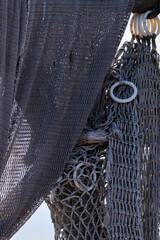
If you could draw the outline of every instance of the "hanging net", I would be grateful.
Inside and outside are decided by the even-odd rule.
[[[87,124],[74,149],[62,175],[58,181],[50,196],[46,200],[51,211],[51,215],[55,229],[55,240],[89,239],[126,240],[158,240],[159,218],[159,157],[160,97],[160,90],[159,57],[156,51],[155,39],[156,35],[146,36],[141,37],[134,33],[131,42],[126,42],[118,52],[113,62],[104,84],[106,90],[101,92],[101,98],[102,112],[95,107],[88,120]],[[156,29],[156,23],[153,28]]]
[[[0,240],[8,240],[22,226],[40,205],[49,193],[62,173],[65,165],[69,158],[73,148],[83,129],[114,56],[127,24],[134,2],[130,0],[119,1],[85,0],[1,0],[0,6],[0,122]]]
[[[55,240],[64,239],[106,239],[107,233],[105,226],[105,214],[106,204],[105,206],[106,198],[106,189],[105,184],[106,176],[105,172],[106,166],[106,151],[103,146],[101,149],[98,145],[89,145],[74,149],[72,156],[72,160],[66,166],[65,170],[62,175],[55,190],[55,197],[52,204],[48,201],[51,211],[53,208],[52,215],[52,219],[54,223],[55,231]]]

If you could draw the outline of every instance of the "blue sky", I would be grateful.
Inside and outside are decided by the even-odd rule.
[[[48,208],[46,204],[44,202],[39,208],[27,222],[11,239],[12,240],[54,240],[54,230],[53,225],[51,222],[50,213]]]

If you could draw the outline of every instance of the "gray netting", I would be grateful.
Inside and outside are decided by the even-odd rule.
[[[54,189],[56,196],[51,205],[48,198],[48,203],[52,213],[52,218],[54,223],[55,229],[55,240],[72,239],[77,239],[81,240],[86,239],[106,239],[107,235],[105,224],[106,219],[105,213],[106,205],[105,207],[106,197],[106,175],[105,171],[106,167],[106,158],[107,154],[103,147],[99,149],[99,145],[90,145],[77,148],[72,152],[72,160],[66,166],[65,170],[62,175],[58,182],[56,189]]]
[[[158,62],[158,56],[155,46],[155,36],[141,39],[138,37],[133,37],[131,42],[126,42],[120,50],[115,58],[105,82],[105,98],[101,97],[104,111],[98,112],[96,108],[92,113],[85,128],[74,149],[62,175],[52,193],[50,198],[47,199],[55,229],[55,240],[89,239],[126,240],[158,240],[159,216],[159,132],[160,123],[159,120],[160,97],[159,90],[160,78]],[[134,100],[128,103],[119,103],[112,100],[109,93],[111,86],[115,83],[122,80],[129,81],[135,84],[138,89],[138,95]],[[115,89],[114,93],[118,98],[123,99],[130,97],[133,93],[133,89],[124,84]]]
[[[124,31],[134,3],[132,0],[108,0],[104,1],[100,0],[0,0],[0,7],[0,171],[1,175],[0,182],[0,239],[5,240],[10,238],[27,220],[42,202],[54,185],[61,174],[75,144],[86,123],[88,117],[120,41]]]

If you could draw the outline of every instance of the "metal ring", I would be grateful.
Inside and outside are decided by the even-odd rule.
[[[147,36],[145,30],[144,32],[143,23],[143,17],[144,15],[143,14],[139,14],[138,28],[139,31],[138,34],[141,38],[145,36]]]
[[[75,169],[73,174],[74,182],[78,189],[82,191],[87,191],[85,190],[89,191],[93,189],[94,188],[94,184],[90,184],[92,185],[88,187],[89,186],[84,185],[84,184],[79,182],[77,179],[77,170],[83,166],[89,167],[84,163],[79,163],[76,167],[76,169]],[[94,171],[93,173],[93,179],[92,179],[94,183],[96,183],[97,177],[96,173]]]
[[[157,27],[158,24],[156,23],[158,22],[152,19],[150,19],[151,27],[153,33],[156,31]],[[148,26],[147,25],[147,27],[148,27]]]
[[[148,14],[152,13],[150,12],[152,11],[147,11],[146,13],[138,14],[134,14],[132,17],[130,25],[130,30],[133,36],[134,35],[138,35],[142,38],[143,37],[152,36],[154,33],[157,36],[160,32],[160,20],[158,16],[156,18],[152,19],[147,19]]]
[[[143,14],[143,19],[142,17],[143,24],[142,22],[143,26],[144,30],[145,30],[146,36],[152,36],[154,34],[157,36],[159,33],[159,27],[160,23],[159,22],[159,18],[157,17],[153,19],[148,19],[147,21],[147,18],[148,14],[152,11],[147,11],[147,12]],[[150,22],[151,30],[148,29],[150,28],[146,25],[150,25],[146,23],[148,22],[149,24]]]
[[[143,35],[139,29],[139,22],[140,14],[136,13],[134,14],[133,15],[131,19],[130,26],[130,30],[132,35],[140,35],[138,36],[143,37]]]
[[[160,32],[160,21],[158,15],[156,18],[148,20],[146,20],[151,22],[151,27],[152,31],[151,29],[151,35],[156,34],[154,35],[158,36]]]
[[[113,100],[119,103],[126,103],[130,102],[135,99],[135,96],[136,98],[138,92],[137,88],[132,82],[126,81],[121,81],[119,82],[118,82],[112,85],[111,89],[110,90],[110,95]],[[120,99],[116,97],[115,96],[113,93],[114,89],[118,86],[120,85],[128,85],[132,87],[134,91],[133,95],[130,97],[126,99]]]
[[[135,18],[137,14],[136,13],[132,16],[130,24],[130,30],[132,35],[135,35],[134,22],[135,24]]]
[[[154,34],[157,36],[159,34],[160,30],[160,21],[158,17],[157,17],[153,19],[147,19],[148,13],[149,15],[151,11],[147,11],[146,13],[142,14],[141,20],[140,21],[140,25],[139,25],[141,30],[143,34],[143,36],[152,36]]]
[[[138,27],[139,15],[140,14],[136,13],[132,16],[130,24],[130,30],[132,35],[139,35]]]
[[[140,31],[139,28],[139,20],[140,22],[139,18],[140,20],[140,16],[138,13],[135,18],[134,29],[135,27],[135,35],[139,35],[140,37],[144,37],[143,36]]]
[[[157,37],[160,33],[160,20],[158,16],[156,17],[157,25],[157,30],[156,35]]]
[[[151,11],[147,11],[147,12],[141,15],[140,20],[140,27],[142,30],[144,34],[144,36],[152,36],[153,35],[153,31],[150,32],[148,28],[146,23],[146,19],[149,13],[150,15]]]

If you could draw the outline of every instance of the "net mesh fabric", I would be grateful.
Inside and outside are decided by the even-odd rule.
[[[106,189],[105,184],[106,176],[105,172],[106,166],[106,151],[103,146],[100,150],[99,145],[91,145],[80,147],[75,148],[72,153],[71,160],[66,166],[61,178],[59,179],[58,184],[52,192],[52,204],[49,198],[45,201],[47,202],[52,214],[52,219],[54,223],[55,233],[55,240],[70,239],[107,239],[107,232],[105,226],[105,211],[106,207],[104,202],[106,198]]]
[[[115,58],[105,83],[106,89],[102,112],[98,112],[94,109],[84,131],[72,153],[70,160],[66,166],[63,173],[51,195],[47,200],[55,228],[55,239],[59,240],[84,239],[106,239],[115,240],[120,239],[155,240],[159,240],[159,222],[159,146],[159,75],[158,56],[155,46],[155,37],[141,39],[137,37],[133,37],[131,42],[126,42],[119,51]],[[111,87],[116,81],[127,80],[135,84],[138,89],[138,95],[134,100],[128,103],[119,103],[112,100],[109,93]],[[117,98],[124,99],[130,97],[133,93],[133,89],[125,85],[121,85],[115,89],[114,93]],[[87,133],[87,141],[84,143],[84,137]],[[92,166],[90,171],[87,171],[88,165]],[[92,182],[92,189],[89,188]],[[81,162],[84,163],[77,167]],[[96,184],[93,182],[96,178]],[[95,145],[92,144],[94,139]]]
[[[9,239],[32,214],[41,203],[62,172],[65,164],[84,126],[109,67],[126,26],[134,1],[110,1],[91,0],[87,1],[81,0],[76,1],[72,0],[53,1],[49,0],[28,0],[24,1],[16,0],[1,1],[0,8],[1,19],[0,24],[1,29],[0,34],[0,124],[0,169],[1,173],[0,184],[0,240]]]
[[[141,111],[141,116],[143,127],[142,131],[143,131],[142,145],[143,147],[141,153],[141,181],[142,203],[142,215],[143,221],[144,239],[158,239],[159,227],[159,187],[160,189],[159,180],[159,170],[160,172],[159,163],[159,154],[160,146],[159,148],[160,140],[160,119],[159,121],[160,113],[160,107],[159,103],[160,99],[160,94],[159,90],[160,88],[158,63],[155,68],[155,62],[160,60],[156,53],[154,48],[150,55],[150,49],[147,49],[142,57],[138,59],[138,63],[142,62],[138,69],[140,79],[142,79],[140,87],[141,101],[142,110]],[[153,47],[155,44],[153,41]],[[150,60],[152,57],[152,61]]]

